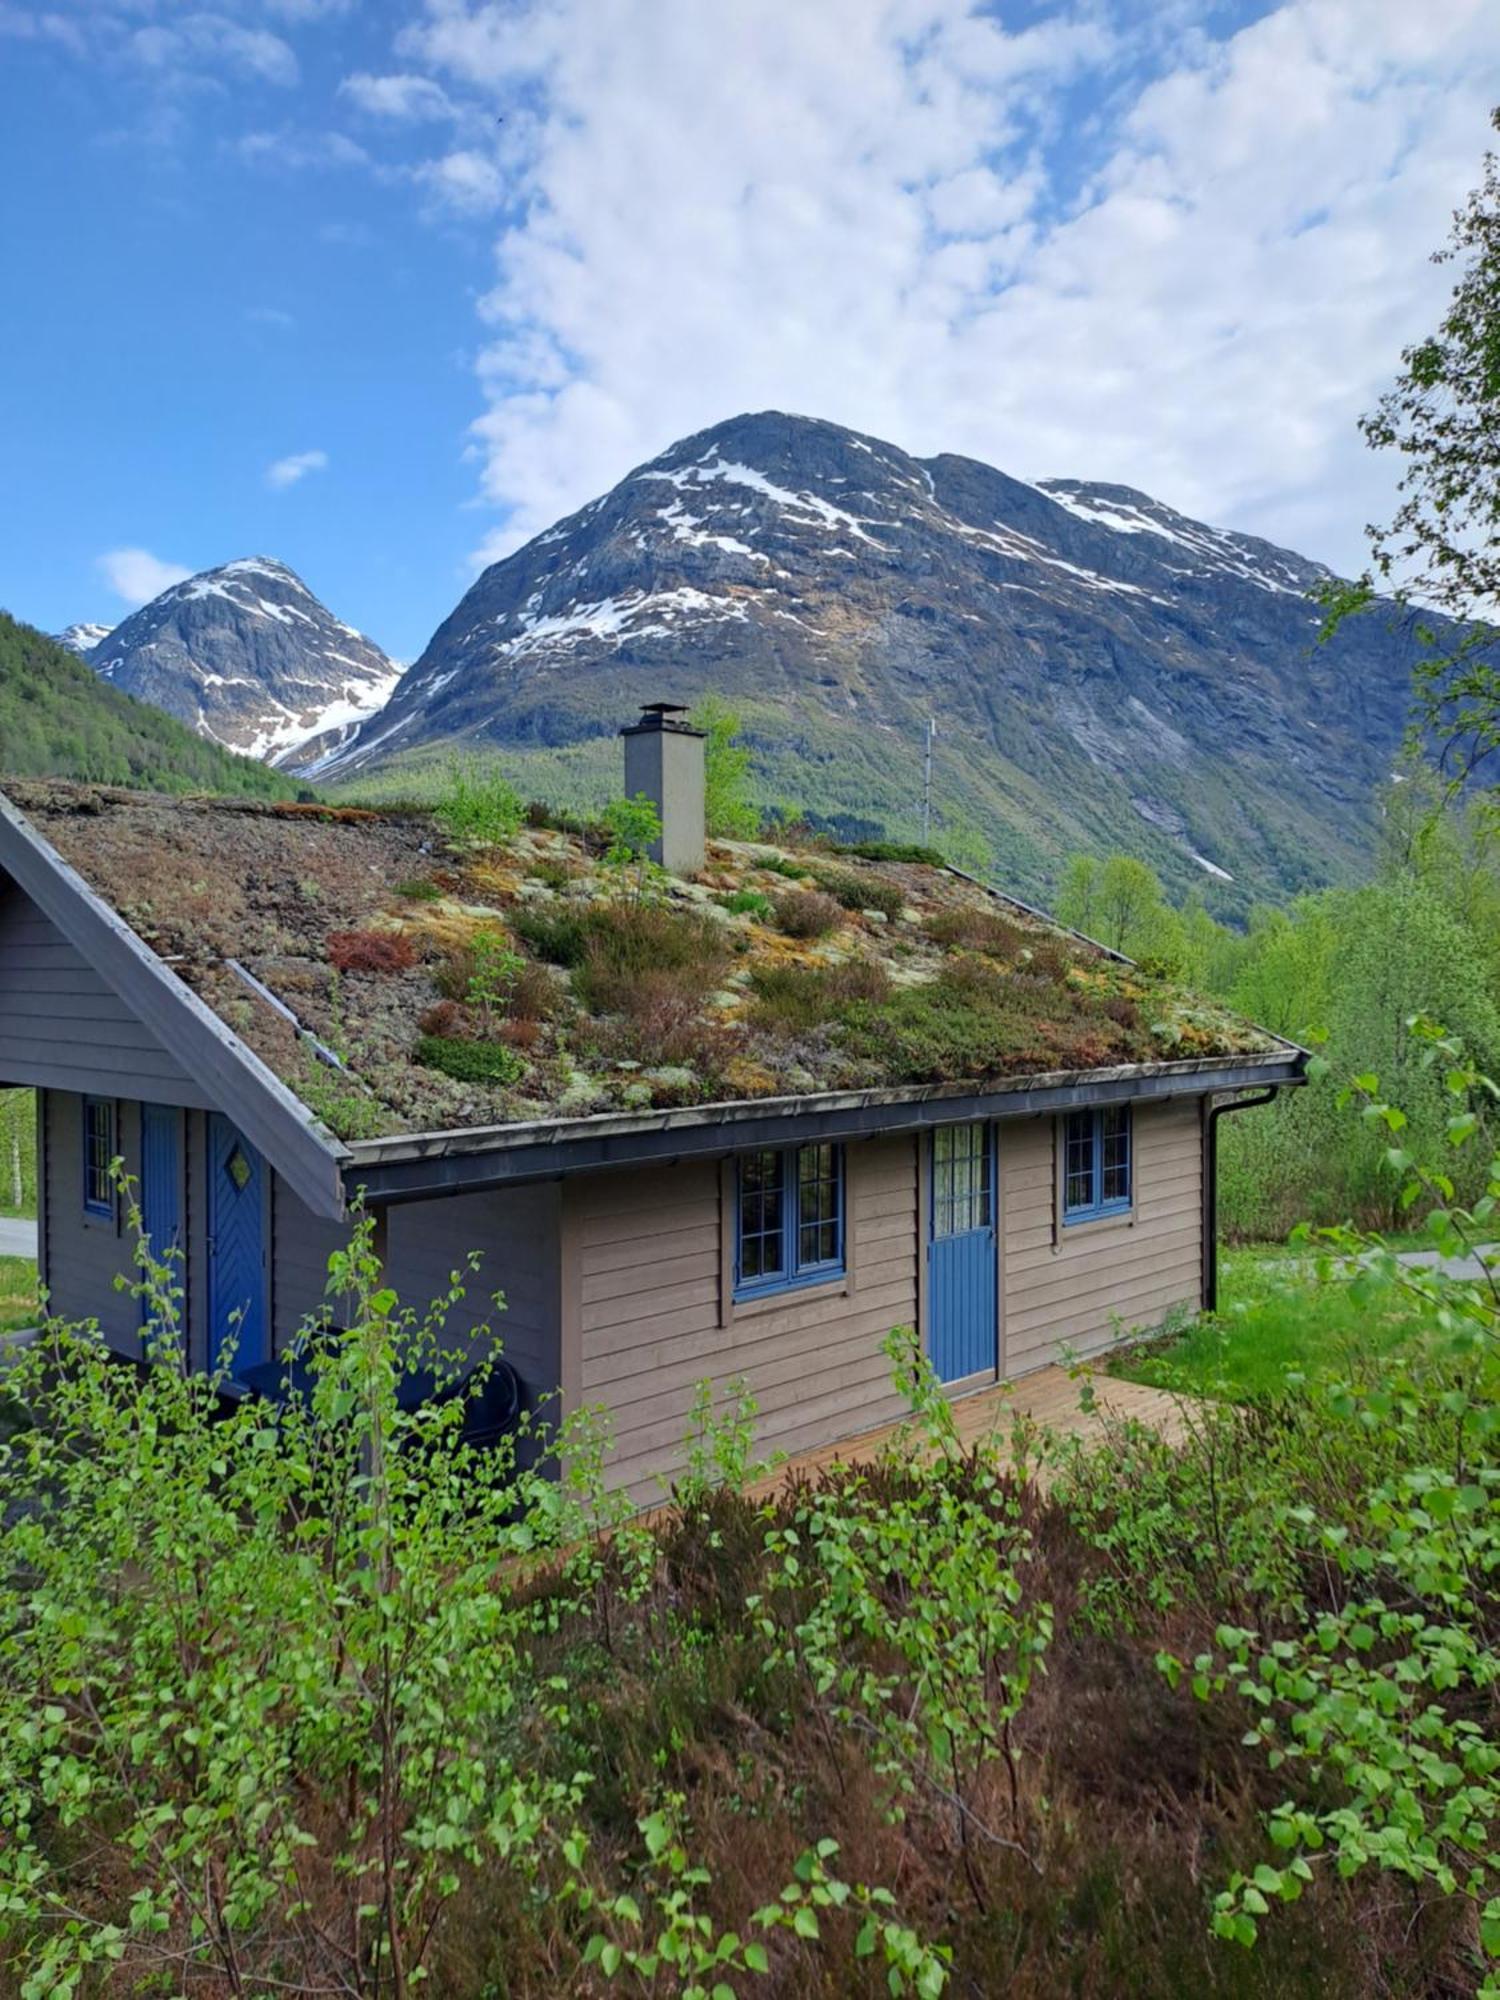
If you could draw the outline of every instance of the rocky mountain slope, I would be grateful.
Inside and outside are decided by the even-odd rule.
[[[54,635],[58,643],[81,657],[88,657],[97,646],[105,640],[113,629],[101,623],[89,622],[78,622],[69,625],[61,632]]]
[[[934,717],[936,822],[971,851],[982,842],[1011,886],[1047,891],[1067,850],[1127,847],[1147,855],[1181,888],[1201,884],[1224,910],[1335,878],[1363,864],[1374,834],[1374,788],[1387,778],[1405,720],[1414,640],[1377,613],[1318,648],[1320,566],[1260,540],[1204,526],[1129,488],[1060,479],[1033,486],[966,457],[915,459],[891,444],[824,422],[772,413],[739,417],[681,442],[478,578],[382,711],[324,766],[329,776],[370,780],[466,749],[494,747],[540,792],[601,797],[617,779],[616,730],[642,700],[726,696],[744,715],[762,795],[808,807],[842,831],[913,834],[918,824],[924,730]]]
[[[86,655],[104,681],[175,716],[215,743],[286,769],[305,772],[342,746],[360,722],[380,709],[399,680],[400,670],[375,644],[333,616],[285,564],[261,556],[234,561],[176,584],[126,619]]]

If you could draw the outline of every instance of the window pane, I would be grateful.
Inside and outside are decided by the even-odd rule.
[[[1094,1180],[1095,1174],[1094,1118],[1091,1112],[1075,1112],[1069,1114],[1065,1125],[1064,1196],[1065,1213],[1095,1206]]]
[[[991,1159],[988,1129],[983,1123],[963,1126],[939,1128],[934,1137],[933,1168],[933,1231],[938,1238],[988,1227],[992,1219]]]
[[[112,1208],[111,1168],[114,1155],[113,1106],[108,1100],[89,1099],[85,1101],[84,1163],[85,1167],[84,1199],[87,1206],[102,1210]]]
[[[799,1269],[838,1263],[841,1249],[840,1213],[841,1209],[840,1171],[841,1157],[838,1147],[830,1144],[802,1148],[798,1155],[798,1228],[797,1261]]]
[[[769,1150],[747,1155],[741,1161],[739,1171],[740,1213],[739,1265],[741,1282],[764,1280],[785,1274],[782,1216],[785,1164],[783,1153]]]
[[[1100,1115],[1101,1178],[1102,1202],[1128,1203],[1131,1197],[1130,1138],[1129,1107],[1107,1107]]]

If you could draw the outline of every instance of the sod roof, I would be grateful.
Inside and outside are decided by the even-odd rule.
[[[434,815],[149,795],[40,781],[6,787],[31,824],[160,957],[343,1138],[493,1126],[619,1111],[921,1084],[952,1085],[1209,1058],[1285,1054],[1287,1045],[1152,971],[1130,964],[955,872],[922,860],[870,859],[824,847],[710,841],[705,869],[688,881],[613,863],[597,829],[526,824],[501,844],[458,843]]]

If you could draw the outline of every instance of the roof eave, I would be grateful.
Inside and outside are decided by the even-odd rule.
[[[0,791],[0,866],[195,1077],[315,1214],[332,1220],[343,1217],[347,1147],[327,1133],[301,1099],[150,948]]]
[[[705,1156],[808,1137],[848,1138],[907,1131],[978,1117],[1026,1117],[1091,1104],[1230,1091],[1269,1083],[1295,1085],[1305,1082],[1307,1051],[1281,1041],[1271,1051],[1082,1071],[1046,1072],[979,1086],[970,1081],[744,1100],[645,1112],[609,1113],[491,1127],[401,1135],[350,1143],[344,1172],[347,1188],[373,1205],[684,1157]]]

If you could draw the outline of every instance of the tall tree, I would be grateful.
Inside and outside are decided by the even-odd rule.
[[[1437,331],[1404,350],[1400,376],[1360,426],[1372,448],[1398,453],[1402,465],[1396,510],[1388,523],[1369,528],[1373,566],[1357,586],[1333,598],[1333,623],[1368,603],[1378,587],[1411,607],[1428,607],[1457,622],[1458,631],[1425,632],[1433,653],[1416,671],[1418,719],[1441,745],[1450,774],[1461,780],[1500,751],[1500,492],[1500,160],[1490,151],[1484,158],[1479,184],[1455,215],[1449,240],[1433,261],[1457,267],[1457,282]],[[1500,131],[1500,110],[1491,119]]]

